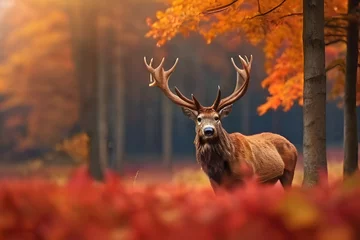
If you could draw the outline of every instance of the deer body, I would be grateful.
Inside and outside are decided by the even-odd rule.
[[[237,133],[232,133],[227,136],[229,139],[227,146],[220,143],[209,145],[207,144],[203,145],[195,140],[196,150],[196,157],[198,162],[211,181],[212,187],[216,190],[220,187],[230,190],[237,186],[242,184],[244,179],[244,174],[249,174],[249,172],[243,172],[244,168],[250,169],[250,174],[256,174],[258,181],[265,183],[274,184],[279,180],[284,187],[291,186],[296,165],[297,159],[297,151],[294,145],[290,143],[287,139],[277,134],[269,133],[263,133],[247,136]]]
[[[250,77],[252,58],[245,60],[239,56],[244,69],[241,69],[236,66],[233,59],[231,59],[234,66],[237,72],[237,80],[234,92],[228,97],[221,99],[221,92],[219,86],[217,96],[212,106],[208,107],[202,106],[194,96],[190,100],[186,97],[175,87],[176,95],[171,92],[168,86],[168,81],[177,64],[178,58],[173,67],[166,71],[162,68],[164,58],[156,69],[152,68],[152,59],[148,65],[144,57],[145,63],[150,74],[150,82],[149,86],[157,86],[163,91],[166,96],[176,104],[180,105],[184,114],[195,122],[195,127],[196,134],[194,142],[196,150],[196,157],[197,161],[209,178],[211,184],[215,192],[220,188],[230,190],[238,186],[243,184],[246,176],[256,175],[257,179],[262,183],[267,183],[274,184],[279,180],[284,188],[291,186],[297,161],[297,151],[294,145],[285,138],[277,134],[271,133],[263,133],[247,136],[237,133],[227,133],[221,124],[221,120],[230,114],[232,108],[232,104],[243,96],[247,90]],[[250,171],[244,172],[244,169],[250,169]],[[240,86],[241,78],[244,83]]]

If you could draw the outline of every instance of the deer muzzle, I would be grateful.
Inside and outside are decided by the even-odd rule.
[[[215,132],[215,131],[214,127],[207,125],[209,126],[205,126],[203,129],[203,132],[204,136],[209,137],[213,136]]]

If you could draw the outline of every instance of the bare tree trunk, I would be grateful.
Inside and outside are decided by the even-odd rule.
[[[96,103],[97,107],[96,112],[96,117],[97,123],[96,129],[98,136],[98,156],[95,155],[91,157],[98,157],[97,160],[104,169],[108,163],[107,132],[107,100],[106,87],[109,80],[107,74],[108,68],[106,60],[107,57],[106,44],[104,44],[104,37],[101,42],[100,49],[98,49],[99,53],[99,59],[98,66],[99,76],[97,80],[97,87],[96,92],[97,96]],[[94,173],[97,171],[90,167],[90,172]],[[105,38],[108,38],[107,34],[105,34]],[[91,147],[96,147],[95,145]]]
[[[123,52],[121,46],[117,46],[115,53],[115,59],[114,63],[115,69],[115,82],[114,86],[115,94],[115,135],[114,133],[115,139],[114,151],[115,159],[115,163],[114,168],[118,173],[122,173],[126,154],[125,153],[125,121],[126,117],[125,92],[125,79],[123,69]]]
[[[250,134],[250,119],[249,114],[250,116],[250,110],[249,105],[250,103],[249,98],[250,100],[250,95],[248,95],[243,98],[241,102],[241,115],[242,113],[241,120],[242,120],[241,123],[242,133],[245,134]]]
[[[117,85],[115,69],[117,67],[114,63],[117,56],[116,55],[115,33],[112,24],[108,24],[103,31],[103,36],[104,42],[102,46],[105,59],[104,58],[105,67],[105,73],[107,99],[107,141],[108,163],[107,161],[109,167],[116,170],[116,160],[117,162],[116,153],[116,140],[117,125],[118,125],[116,117],[117,113],[117,96],[116,90]]]
[[[153,148],[154,144],[153,146],[154,141],[153,138],[155,130],[152,126],[154,122],[153,113],[153,109],[149,108],[146,107],[144,111],[145,119],[148,120],[144,122],[144,144],[145,151],[149,151],[148,150]],[[147,98],[146,100],[148,101]]]
[[[172,169],[172,163],[173,165],[172,158],[173,158],[172,154],[173,150],[172,146],[173,126],[173,116],[172,103],[169,99],[164,96],[162,96],[162,107],[161,105],[162,121],[163,124],[162,129],[162,160],[163,166],[170,170]],[[170,49],[164,49],[167,51]]]
[[[207,93],[205,89],[204,90],[204,86],[206,86],[204,75],[204,73],[202,70],[204,64],[203,63],[203,56],[201,56],[198,54],[197,53],[193,59],[193,57],[190,59],[194,61],[189,64],[193,64],[194,65],[190,67],[192,68],[188,68],[185,70],[194,70],[191,72],[187,74],[191,74],[195,83],[195,87],[194,92],[195,90],[197,94],[196,95],[198,99],[202,99],[199,101],[205,101]],[[192,50],[196,52],[196,48]]]
[[[107,163],[109,168],[114,169],[116,160],[115,152],[116,136],[115,137],[116,131],[116,102],[115,83],[116,85],[114,69],[115,68],[114,63],[114,50],[115,46],[114,37],[114,31],[113,26],[110,24],[105,27],[104,32],[104,42],[103,46],[106,59],[105,65],[106,74],[105,78],[106,78],[107,107],[107,131],[108,129],[107,138],[108,161]]]
[[[85,55],[88,54],[92,51],[88,51],[89,45],[93,45],[89,40],[90,35],[89,31],[94,28],[85,28],[85,22],[89,21],[93,17],[90,10],[85,10],[84,4],[83,0],[74,0],[74,4],[69,6],[68,11],[70,22],[70,27],[72,43],[72,54],[75,65],[75,75],[78,80],[79,102],[79,121],[82,131],[86,132],[86,129],[88,129],[88,113],[86,104],[91,91],[92,86],[92,82],[84,84],[86,80],[83,78],[87,77],[85,69],[90,57]]]
[[[319,182],[319,171],[324,171],[327,175],[326,142],[326,87],[325,64],[324,24],[324,0],[303,0],[303,41],[304,63],[304,91],[303,95],[304,99],[303,114],[304,133],[303,138],[304,172],[303,186],[313,186]]]
[[[164,97],[163,96],[162,105],[162,119],[163,117],[162,142],[163,150],[162,159],[164,166],[170,169],[172,168],[172,105],[168,98]]]
[[[103,45],[105,61],[104,71],[106,84],[107,102],[107,123],[107,141],[108,165],[118,173],[122,173],[124,156],[125,119],[126,113],[124,109],[125,103],[125,81],[122,70],[123,66],[123,57],[121,44],[116,44],[116,38],[114,26],[110,23],[104,28],[104,41]]]
[[[358,170],[358,147],[357,124],[356,101],[357,70],[358,66],[358,48],[359,32],[358,25],[356,20],[349,20],[347,31],[347,45],[346,68],[346,74],[344,98],[344,164],[343,168],[344,176],[350,176]],[[358,0],[348,0],[348,14],[356,15],[356,9],[359,2]]]
[[[102,157],[103,149],[100,145],[100,137],[103,126],[101,115],[102,95],[96,88],[102,88],[103,83],[99,82],[98,65],[97,19],[97,8],[92,4],[87,4],[82,0],[78,0],[76,7],[69,12],[72,29],[73,47],[73,51],[74,61],[76,65],[76,76],[78,80],[80,108],[79,111],[79,120],[81,129],[86,133],[87,133],[90,139],[89,146],[90,151],[89,168],[90,175],[97,180],[103,180],[105,166]]]
[[[279,113],[274,111],[272,112],[271,127],[272,130],[271,131],[275,133],[279,133]]]

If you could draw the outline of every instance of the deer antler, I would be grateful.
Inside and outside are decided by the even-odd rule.
[[[178,57],[174,64],[170,69],[165,71],[163,67],[164,62],[165,58],[163,58],[158,67],[154,69],[152,66],[153,58],[151,59],[149,65],[147,62],[146,57],[144,57],[144,62],[147,68],[150,73],[150,81],[149,86],[152,87],[156,86],[160,88],[165,95],[173,102],[178,105],[189,108],[193,110],[199,110],[202,106],[192,94],[192,100],[186,98],[175,86],[175,91],[177,95],[173,94],[169,88],[168,83],[170,77],[172,73],[173,73],[178,62]]]
[[[233,65],[237,72],[237,79],[235,88],[232,94],[227,97],[223,99],[221,99],[221,91],[219,86],[218,89],[218,93],[216,98],[212,106],[216,111],[217,111],[227,106],[232,104],[243,96],[246,92],[249,84],[251,67],[252,61],[253,59],[251,54],[250,58],[250,62],[246,56],[245,55],[246,62],[239,54],[239,57],[243,67],[243,69],[240,69],[235,63],[232,57],[231,60],[233,64]],[[241,79],[242,79],[244,83],[243,83],[241,87],[240,88],[240,83]]]

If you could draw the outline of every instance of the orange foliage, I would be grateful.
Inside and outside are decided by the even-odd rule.
[[[6,107],[21,105],[30,106],[30,113],[27,121],[27,135],[19,143],[18,148],[22,149],[30,147],[43,147],[49,144],[58,142],[61,138],[63,133],[73,125],[77,118],[77,99],[76,82],[74,81],[72,57],[67,17],[64,13],[50,6],[39,9],[34,1],[14,0],[13,5],[6,12],[4,17],[6,25],[10,31],[4,36],[3,47],[6,58],[0,65],[0,77],[6,85],[6,92],[11,93],[13,97],[6,103]]]
[[[346,48],[345,44],[337,44],[326,48],[329,56],[329,63],[327,67],[328,71],[327,77],[330,82],[332,86],[330,93],[328,95],[331,100],[339,100],[338,104],[341,108],[343,105],[344,86],[345,80],[346,63],[345,62]],[[356,101],[357,99],[356,105],[359,106],[360,104],[360,70],[357,73],[357,89],[356,94],[357,92]]]
[[[82,0],[67,1],[57,0],[13,0],[11,5],[4,12],[2,18],[2,24],[6,30],[1,36],[0,47],[5,58],[0,61],[0,93],[12,93],[11,98],[1,107],[8,108],[13,106],[24,105],[30,107],[30,113],[27,119],[20,119],[21,123],[27,125],[27,135],[18,140],[17,150],[22,150],[29,148],[39,148],[52,146],[61,141],[66,133],[78,120],[80,96],[79,84],[75,76],[76,50],[72,40],[80,34],[73,36],[70,21],[74,9]],[[129,16],[129,7],[133,8],[139,1],[114,1],[104,4],[100,1],[90,1],[98,6],[99,29],[103,27],[111,21],[116,32],[117,48],[113,50],[117,55],[133,49],[130,47],[139,46],[139,39],[143,39],[143,33],[147,28],[142,19],[135,19]],[[6,126],[18,124],[19,120],[14,118]],[[148,0],[149,3],[154,4],[154,0]],[[89,7],[88,1],[84,1],[87,7]],[[125,43],[127,47],[123,49]]]
[[[83,133],[80,133],[75,135],[70,138],[66,139],[60,143],[56,144],[55,149],[57,151],[59,151],[66,152],[75,162],[80,163],[87,163],[89,158],[89,148],[88,150],[89,142],[89,138],[87,134]]]
[[[172,185],[138,186],[124,184],[115,174],[107,171],[105,183],[95,183],[89,178],[87,168],[81,168],[75,173],[70,181],[63,185],[38,180],[14,181],[0,181],[0,209],[1,213],[0,232],[1,239],[125,239],[261,239],[264,235],[269,239],[356,239],[360,236],[360,205],[358,200],[360,196],[360,188],[358,179],[331,186],[321,185],[311,189],[293,188],[286,192],[281,189],[249,182],[245,188],[239,189],[232,194],[225,194],[215,197],[211,189],[195,189]]]
[[[170,7],[163,11],[157,11],[156,16],[157,20],[153,23],[149,18],[147,21],[151,28],[146,36],[158,39],[157,45],[161,46],[173,38],[179,33],[187,35],[192,31],[196,31],[204,37],[207,43],[211,43],[214,38],[223,35],[228,36],[230,41],[234,39],[233,43],[240,43],[241,36],[254,45],[262,45],[265,56],[265,68],[268,75],[262,82],[262,87],[267,88],[270,94],[266,102],[257,109],[260,116],[270,109],[276,109],[281,106],[286,112],[296,103],[302,105],[303,81],[302,23],[302,0],[286,1],[280,0],[274,1],[238,0],[225,11],[211,15],[204,15],[203,12],[210,8],[225,5],[233,1],[227,0],[173,0]],[[327,21],[337,26],[344,24],[337,20],[341,14],[345,14],[347,10],[347,1],[335,0],[326,0],[325,13]],[[341,37],[333,37],[338,28],[329,27],[325,29],[326,42],[330,44],[334,42],[344,45]],[[340,96],[341,80],[333,80],[337,83],[332,91],[332,98]],[[339,52],[344,49],[336,48]]]

